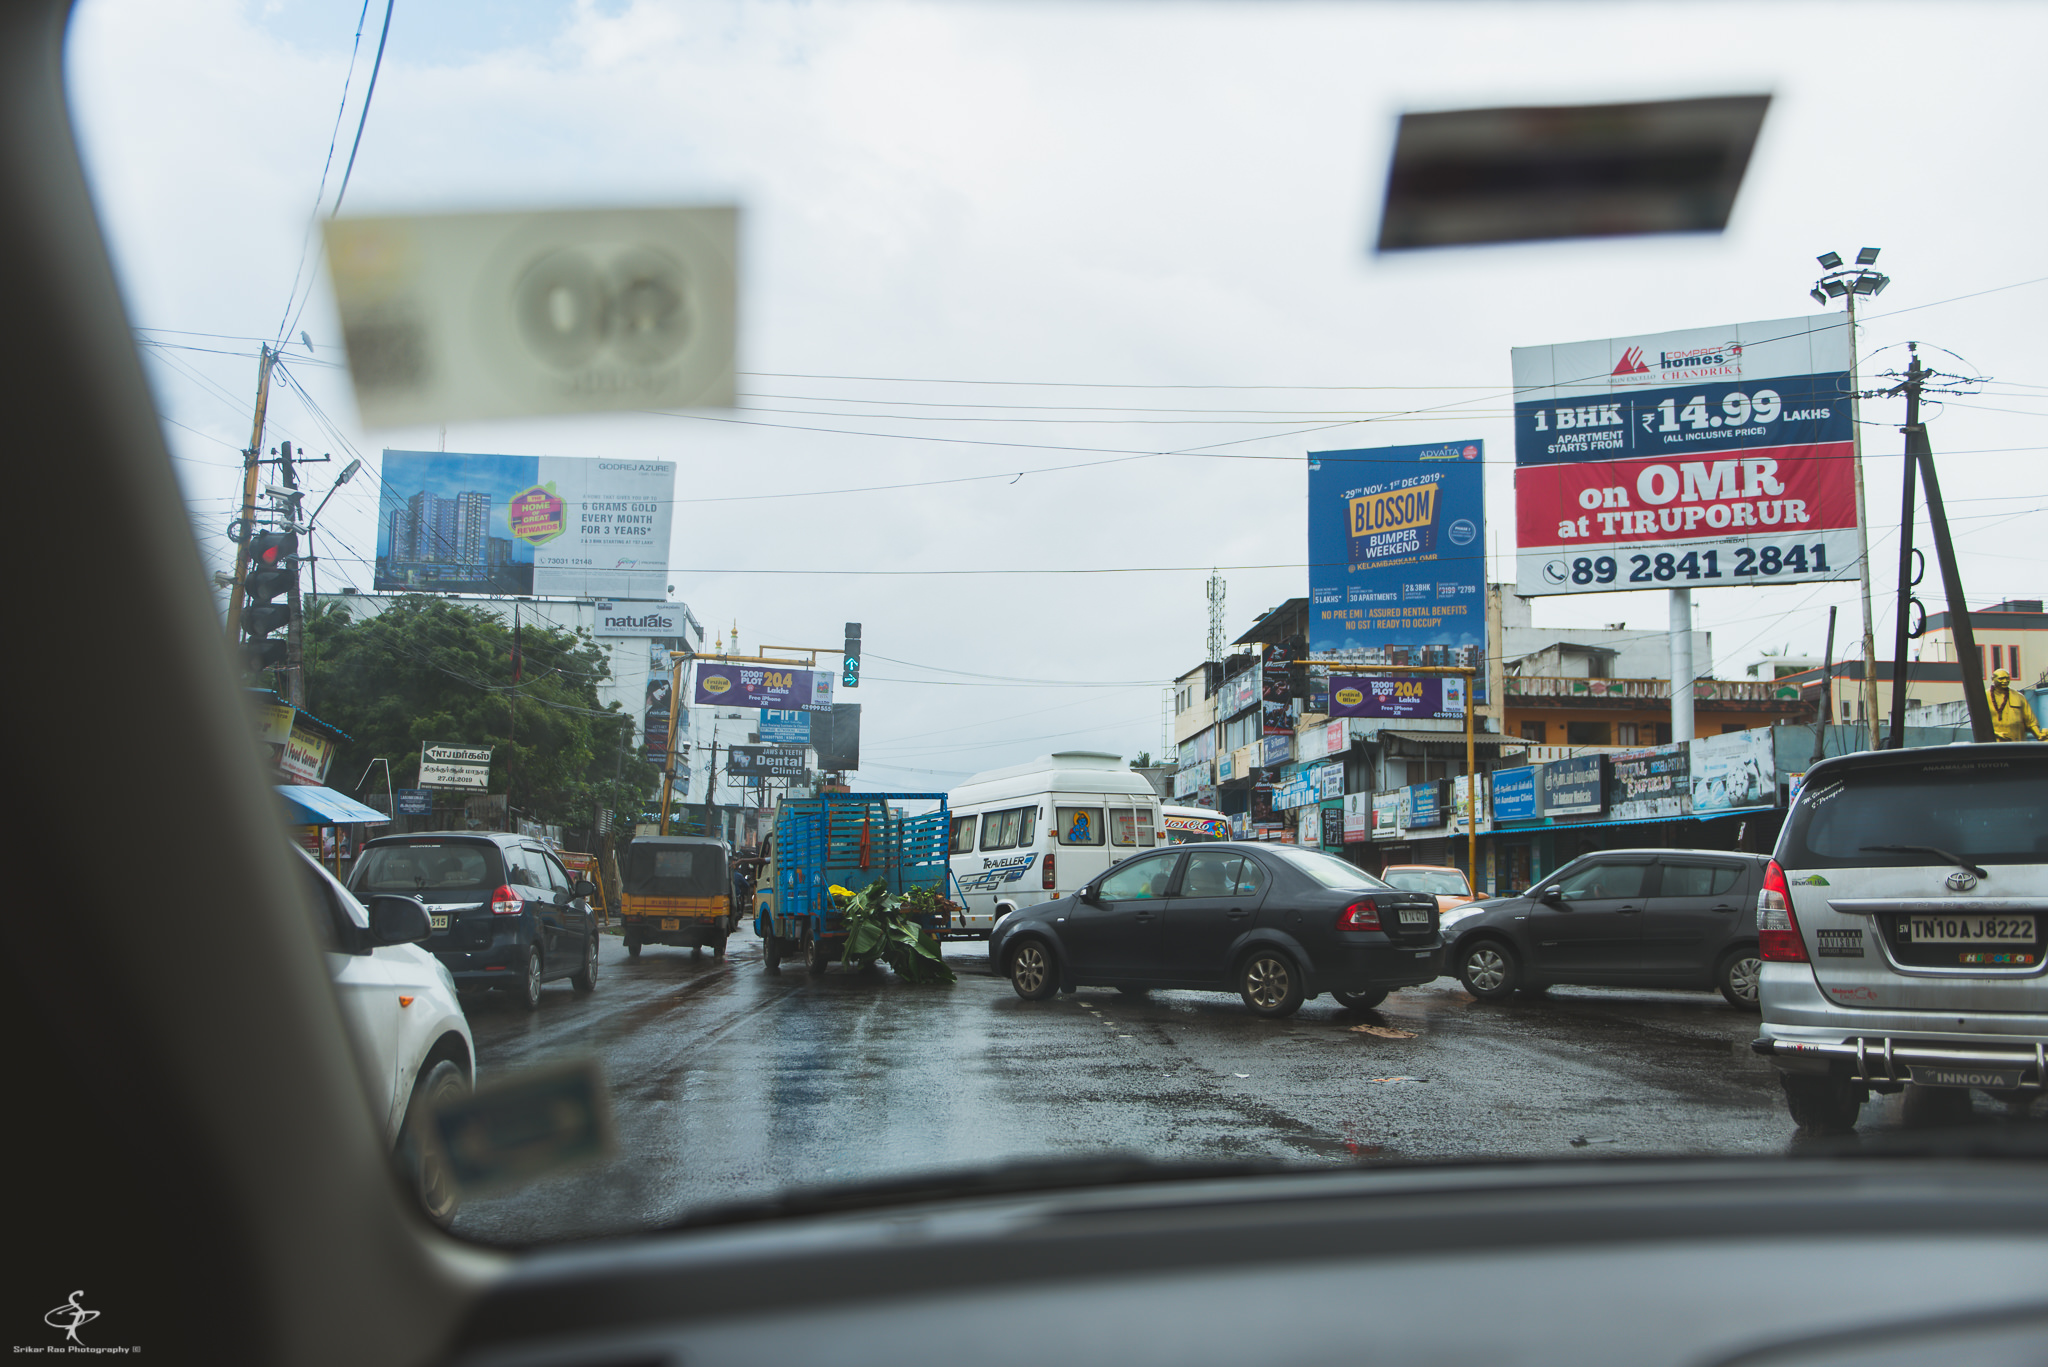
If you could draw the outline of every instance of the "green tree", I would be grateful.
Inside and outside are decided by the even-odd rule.
[[[604,655],[586,635],[527,622],[520,631],[521,681],[512,679],[513,629],[490,613],[439,597],[415,594],[357,621],[346,603],[327,601],[307,617],[307,710],[351,735],[330,771],[342,786],[352,783],[376,757],[389,760],[393,786],[415,786],[423,742],[492,747],[491,791],[508,794],[509,804],[532,819],[569,826],[586,826],[599,806],[632,816],[658,782],[658,771],[631,747],[633,718],[616,706],[600,707],[596,686],[610,675]]]

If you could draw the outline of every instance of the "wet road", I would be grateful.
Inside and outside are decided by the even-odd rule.
[[[956,985],[913,988],[882,969],[809,977],[797,963],[766,975],[754,936],[741,930],[726,961],[655,946],[631,961],[616,936],[604,937],[598,989],[586,998],[555,982],[531,1015],[502,995],[473,998],[467,1007],[485,1075],[592,1053],[603,1062],[612,1089],[620,1155],[608,1163],[464,1206],[456,1229],[486,1240],[523,1241],[668,1223],[689,1207],[800,1186],[1020,1158],[1121,1151],[1168,1159],[1265,1158],[1305,1162],[1605,1151],[1767,1152],[1785,1150],[1792,1133],[1771,1068],[1747,1050],[1757,1020],[1708,993],[1558,988],[1543,997],[1479,1004],[1450,979],[1393,994],[1379,1011],[1355,1015],[1320,997],[1287,1022],[1253,1019],[1234,995],[1167,991],[1134,998],[1101,988],[1031,1004],[990,973],[983,943],[948,944]],[[1865,1128],[1885,1125],[1896,1098],[1866,1107]]]

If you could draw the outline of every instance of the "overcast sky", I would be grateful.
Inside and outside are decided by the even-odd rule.
[[[1306,451],[1482,438],[1495,578],[1512,577],[1510,347],[1810,314],[1815,253],[1878,245],[1895,284],[1864,316],[1864,375],[1902,365],[1908,338],[1947,349],[1933,363],[1997,382],[1942,409],[1932,428],[1972,604],[2047,590],[2048,259],[2030,248],[2048,211],[2042,156],[2048,11],[2036,6],[1905,5],[569,4],[398,0],[345,212],[736,202],[742,206],[741,411],[451,425],[447,449],[678,461],[672,584],[709,628],[738,629],[742,645],[837,645],[843,621],[866,624],[864,779],[916,790],[1055,749],[1160,750],[1163,683],[1203,657],[1207,567],[1225,567],[1231,636],[1305,586]],[[224,565],[261,339],[280,335],[298,277],[313,354],[291,347],[289,368],[338,431],[288,388],[274,398],[268,437],[338,454],[439,446],[440,429],[363,430],[354,416],[322,265],[307,232],[348,79],[324,213],[355,132],[384,6],[375,0],[349,77],[362,0],[81,0],[69,48],[73,109],[134,322],[143,329],[194,527],[211,562]],[[1757,92],[1776,96],[1727,234],[1375,256],[1368,251],[1395,118],[1402,110]],[[1853,653],[1858,618],[1852,582],[1696,593],[1723,677],[1770,649],[1819,654],[1829,604],[1843,608],[1839,653]],[[368,583],[378,487],[367,477],[341,492],[323,520],[321,587]],[[1879,593],[1895,571],[1900,404],[1864,408]],[[1540,599],[1537,624],[1665,627],[1663,593]],[[1052,575],[955,571],[1178,567],[1182,572]]]

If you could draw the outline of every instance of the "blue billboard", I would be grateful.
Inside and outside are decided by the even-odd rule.
[[[1495,771],[1490,777],[1492,814],[1495,821],[1534,820],[1539,814],[1537,771],[1533,765],[1519,768]]]
[[[1474,669],[1474,698],[1485,700],[1485,536],[1482,441],[1471,441],[1309,453],[1308,524],[1311,654],[1359,665],[1463,666]]]

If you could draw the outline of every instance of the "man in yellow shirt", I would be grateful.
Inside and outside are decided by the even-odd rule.
[[[2037,723],[2027,699],[2021,692],[2012,688],[2010,674],[2005,668],[1999,668],[1993,672],[1991,685],[1987,692],[1987,700],[1990,708],[1995,741],[2048,740],[2048,736]]]

